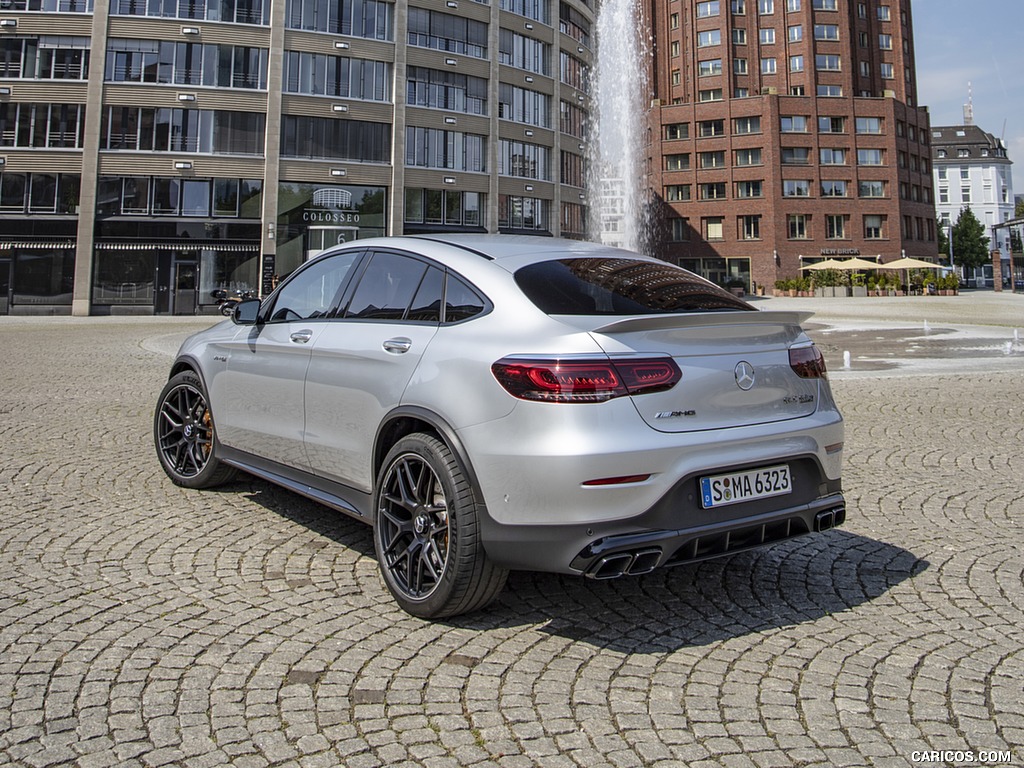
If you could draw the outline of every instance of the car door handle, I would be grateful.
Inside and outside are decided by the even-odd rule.
[[[410,339],[403,337],[399,337],[384,341],[382,345],[383,349],[389,353],[400,354],[407,352],[411,349],[412,343]]]
[[[289,335],[292,342],[304,344],[310,341],[313,334],[312,330],[308,329],[297,331]]]

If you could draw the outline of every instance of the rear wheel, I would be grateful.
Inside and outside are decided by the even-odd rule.
[[[184,371],[172,377],[161,392],[154,419],[154,438],[158,457],[165,472],[176,485],[196,489],[209,488],[231,481],[236,475],[235,469],[219,461],[216,456],[216,438],[213,418],[201,380],[193,371]]]
[[[476,498],[455,457],[444,443],[431,435],[417,433],[401,438],[387,455],[377,482],[374,513],[374,537],[376,553],[383,577],[396,602],[409,613],[424,618],[442,618],[482,608],[494,600],[505,584],[508,572],[489,561],[482,545]]]

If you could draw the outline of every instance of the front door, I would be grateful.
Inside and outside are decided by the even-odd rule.
[[[172,314],[179,315],[192,315],[196,313],[197,305],[198,267],[197,262],[175,262],[172,271],[173,299]]]
[[[5,315],[9,313],[10,301],[11,277],[11,259],[5,258],[0,260],[0,315]]]

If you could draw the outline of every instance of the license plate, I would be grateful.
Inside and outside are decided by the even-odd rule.
[[[790,471],[788,464],[763,468],[700,478],[702,505],[704,509],[708,509],[753,500],[788,494],[793,490]]]

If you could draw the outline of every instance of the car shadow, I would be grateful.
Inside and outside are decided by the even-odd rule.
[[[834,529],[761,548],[701,562],[661,569],[643,576],[597,581],[581,577],[546,573],[512,572],[499,599],[487,609],[445,620],[445,625],[475,631],[532,627],[543,633],[625,653],[654,653],[710,644],[728,639],[805,623],[849,611],[884,595],[893,588],[925,571],[930,564],[904,548],[844,529]],[[245,477],[222,490],[239,493],[276,514],[368,558],[375,559],[371,527],[341,513],[259,479]]]

